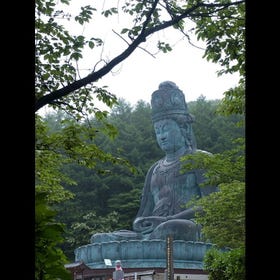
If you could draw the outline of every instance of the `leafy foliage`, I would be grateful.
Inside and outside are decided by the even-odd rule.
[[[194,11],[192,19],[196,23],[195,30],[197,38],[206,41],[206,48],[203,58],[204,56],[207,60],[221,65],[221,70],[218,71],[218,75],[238,73],[240,77],[239,84],[238,86],[229,90],[224,93],[225,96],[221,102],[219,112],[225,114],[245,114],[245,44],[245,1],[219,1],[219,0],[213,2],[216,3],[225,4],[218,9],[210,8],[206,3],[209,1],[205,1],[205,5],[203,4],[198,9]],[[187,8],[202,2],[196,0],[192,0],[187,2]],[[232,5],[234,3],[237,5]]]
[[[94,233],[105,232],[111,232],[115,228],[118,223],[119,219],[118,215],[115,211],[110,213],[106,216],[101,218],[97,217],[95,212],[92,211],[84,215],[83,215],[79,222],[74,222],[76,223],[71,224],[71,229],[66,237],[66,243],[70,244],[71,248],[76,248],[83,245],[90,243],[90,238]]]
[[[197,222],[201,224],[203,235],[207,236],[211,241],[221,248],[223,247],[238,248],[244,246],[245,240],[245,187],[243,182],[233,182],[235,183],[221,184],[220,187],[220,191],[203,198],[196,204],[204,207],[204,213],[203,217],[197,217]]]
[[[98,162],[112,162],[117,165],[120,164],[124,167],[128,166],[127,173],[134,169],[127,161],[103,151],[92,141],[90,141],[97,132],[95,127],[90,128],[80,124],[60,114],[58,119],[60,127],[58,127],[53,118],[48,117],[54,126],[50,130],[45,122],[37,114],[36,119],[35,163],[35,184],[36,203],[35,207],[36,217],[35,231],[38,238],[36,241],[36,275],[37,279],[56,279],[54,275],[61,275],[56,270],[68,261],[60,247],[57,247],[57,244],[63,243],[64,228],[61,223],[55,222],[56,214],[54,211],[58,204],[69,200],[74,197],[72,192],[64,188],[65,183],[71,186],[76,184],[74,180],[63,171],[64,166],[68,164],[75,163],[88,168],[95,168]],[[115,131],[109,123],[103,122],[103,116],[98,116],[99,122],[99,131],[103,131],[110,138],[115,136]],[[44,200],[39,198],[44,194]]]
[[[225,252],[216,249],[212,249],[208,250],[204,259],[204,266],[206,270],[209,274],[208,273],[209,280],[217,280],[215,279],[224,280],[241,280],[246,279],[245,264],[245,248],[241,247],[236,249]]]
[[[46,193],[46,198],[49,203],[55,203],[63,201],[69,199],[73,197],[72,193],[64,189],[61,182],[66,182],[69,184],[74,184],[74,181],[60,171],[61,168],[67,161],[59,151],[60,144],[62,139],[57,135],[48,135],[47,127],[40,116],[36,116],[36,129],[35,152],[35,191],[39,193]]]
[[[245,46],[244,25],[245,1],[199,1],[195,0],[189,1],[163,1],[159,0],[153,1],[124,0],[119,3],[121,8],[111,7],[98,11],[94,4],[81,7],[80,13],[74,16],[75,21],[81,25],[94,23],[94,16],[97,12],[106,17],[118,16],[122,14],[128,15],[131,19],[127,26],[121,27],[118,35],[129,45],[126,49],[114,58],[108,61],[102,58],[92,65],[93,71],[84,78],[80,77],[76,65],[83,56],[83,50],[87,47],[94,49],[104,45],[103,39],[94,37],[88,38],[82,35],[72,35],[57,20],[58,16],[64,15],[63,10],[56,10],[55,1],[37,0],[35,8],[36,12],[36,30],[35,34],[36,44],[36,102],[35,107],[36,111],[46,105],[63,108],[67,110],[86,111],[94,108],[90,103],[93,97],[100,90],[105,91],[106,99],[114,103],[117,99],[106,89],[91,85],[109,72],[117,65],[124,60],[152,35],[171,26],[189,39],[189,27],[187,23],[189,19],[195,23],[196,36],[200,39],[205,40],[207,44],[204,56],[209,60],[220,63],[223,68],[219,73],[231,73],[239,71],[240,75],[244,75],[244,50]],[[172,50],[170,43],[159,39],[156,47],[165,53]],[[105,65],[98,69],[94,66],[102,62],[106,61]],[[71,1],[61,1],[68,6]]]
[[[196,101],[190,102],[188,104],[189,110],[191,114],[195,116],[195,121],[193,125],[193,129],[196,139],[198,148],[203,149],[212,153],[218,153],[222,151],[230,150],[233,146],[234,143],[232,139],[240,137],[244,137],[244,127],[238,124],[244,123],[244,116],[241,114],[220,115],[221,100],[206,100],[202,94]]]
[[[183,157],[181,161],[185,162],[183,165],[183,169],[200,169],[205,170],[204,175],[207,180],[204,183],[205,186],[206,184],[213,185],[218,185],[224,183],[230,183],[236,181],[243,182],[245,177],[244,168],[245,163],[244,144],[244,138],[240,138],[234,141],[236,146],[230,150],[227,150],[221,153],[213,154],[207,154],[203,152],[197,151],[197,153]]]
[[[53,0],[37,0],[35,3],[35,31],[35,70],[36,74],[35,79],[35,93],[36,101],[42,100],[54,108],[59,108],[64,110],[71,114],[78,120],[82,119],[88,114],[96,113],[99,114],[100,110],[94,106],[94,98],[103,102],[109,106],[116,104],[116,97],[107,91],[107,86],[99,87],[91,85],[78,86],[72,90],[72,94],[62,100],[58,96],[55,101],[47,101],[50,92],[53,92],[74,82],[79,78],[79,73],[76,64],[83,56],[82,51],[88,46],[91,48],[101,47],[103,43],[101,39],[93,37],[89,39],[82,35],[72,35],[67,31],[63,25],[59,24],[57,19],[64,14],[63,10],[56,10],[56,5]],[[75,16],[75,21],[82,25],[90,20],[95,10],[95,8],[88,5],[81,8],[81,12]],[[63,3],[68,5],[71,1],[63,1]]]
[[[209,8],[210,4],[201,5],[201,7],[193,13],[193,19],[196,24],[196,33],[198,39],[206,40],[207,45],[204,57],[209,60],[215,63],[219,63],[222,67],[218,74],[239,72],[240,76],[244,78],[245,72],[245,2],[241,1],[235,1],[235,3],[239,3],[239,5],[232,5],[233,1],[213,1],[216,3],[225,4],[225,6],[218,9]],[[191,7],[197,3],[197,0],[188,1],[188,6]],[[202,15],[210,15],[211,16],[204,16]]]
[[[198,204],[203,208],[203,212],[196,217],[197,221],[203,225],[202,230],[204,239],[209,239],[214,242],[220,247],[228,246],[236,249],[228,253],[224,253],[220,251],[211,251],[205,258],[206,269],[209,271],[209,279],[245,279],[245,254],[244,250],[245,236],[245,173],[244,138],[236,141],[236,147],[225,152],[212,155],[201,153],[184,158],[183,161],[191,161],[193,165],[186,163],[183,169],[190,168],[200,168],[205,171],[206,183],[217,185],[219,186],[219,191],[201,199]],[[239,5],[230,7],[228,10],[222,9],[210,17],[202,17],[194,19],[196,23],[196,32],[200,38],[207,41],[207,47],[204,55],[207,59],[220,64],[223,67],[219,74],[239,72],[240,76],[239,85],[225,92],[225,96],[217,109],[217,113],[227,116],[239,114],[245,114],[245,31],[244,23],[245,3]],[[196,0],[187,2],[191,5]],[[203,6],[201,12],[206,12]],[[238,125],[244,125],[243,121]],[[232,1],[227,1],[224,3],[229,3]]]
[[[245,163],[244,152],[244,146],[242,142],[233,149],[219,154],[206,154],[201,152],[191,155],[186,156],[181,160],[185,161],[182,170],[191,169],[200,169],[205,170],[205,181],[202,185],[218,185],[219,191],[211,194],[200,199],[196,204],[202,207],[204,213],[199,213],[196,218],[199,223],[203,225],[202,230],[203,238],[208,239],[216,244],[220,247],[229,247],[236,248],[244,245],[245,239],[245,180],[244,167]]]
[[[209,238],[220,246],[230,246],[234,248],[240,248],[244,246],[245,232],[245,173],[244,138],[235,140],[236,146],[222,153],[218,153],[211,155],[200,153],[186,157],[182,160],[192,162],[185,164],[184,168],[200,168],[205,171],[206,184],[213,184],[219,186],[219,191],[202,199],[200,203],[204,211],[196,218],[203,226],[202,230],[205,239]],[[225,92],[225,96],[218,106],[217,113],[227,116],[239,114],[241,115],[245,114],[245,27],[244,23],[245,7],[245,3],[239,5],[231,6],[227,9],[222,8],[212,13],[211,17],[201,17],[202,13],[210,12],[203,4],[198,13],[198,17],[194,19],[196,26],[196,33],[199,39],[206,40],[207,46],[204,57],[213,62],[218,63],[223,67],[219,74],[239,72],[240,78],[239,85]],[[188,5],[191,6],[198,1],[188,1]],[[244,125],[244,121],[241,121],[238,126]],[[230,5],[231,1],[225,1],[225,3]]]
[[[218,154],[207,154],[200,152],[184,157],[183,170],[196,169],[200,169],[205,170],[205,176],[206,180],[203,185],[215,185],[219,186],[219,191],[206,196],[195,202],[197,206],[201,206],[204,210],[202,214],[197,214],[196,221],[202,225],[202,233],[203,239],[209,240],[220,247],[226,247],[237,248],[244,245],[245,239],[245,199],[244,166],[245,162],[244,155],[244,146],[242,142],[238,146],[231,150]]]
[[[55,211],[51,209],[48,205],[47,200],[45,193],[41,192],[36,192],[35,201],[35,279],[40,280],[71,279],[70,273],[64,268],[64,264],[66,264],[67,260],[62,250],[58,245],[63,242],[62,234],[64,233],[64,227],[62,224],[55,221]]]
[[[245,87],[243,83],[242,85],[242,81],[237,87],[229,89],[229,90],[224,93],[224,97],[217,111],[221,114],[225,115],[240,114],[245,114]]]

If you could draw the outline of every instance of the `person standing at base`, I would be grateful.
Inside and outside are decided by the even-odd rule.
[[[122,268],[121,261],[119,260],[118,259],[115,263],[115,271],[113,273],[113,280],[124,280],[124,272]]]

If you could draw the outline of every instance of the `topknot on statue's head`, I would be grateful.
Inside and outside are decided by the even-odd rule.
[[[159,84],[159,89],[153,92],[151,100],[152,112],[152,118],[153,122],[164,119],[174,116],[186,116],[189,122],[192,122],[193,120],[191,116],[188,112],[188,108],[186,103],[184,94],[178,87],[174,82],[169,81],[165,81]]]
[[[165,81],[159,84],[159,89],[164,89],[165,87],[165,89],[169,88],[172,89],[170,88],[178,89],[178,87],[174,82],[170,81]]]

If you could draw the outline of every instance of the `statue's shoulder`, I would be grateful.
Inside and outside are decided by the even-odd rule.
[[[157,165],[162,161],[163,161],[164,157],[158,160],[154,163],[153,163],[151,167],[149,168],[148,173],[152,172]]]

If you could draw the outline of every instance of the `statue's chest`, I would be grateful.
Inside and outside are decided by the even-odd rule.
[[[160,161],[153,171],[151,182],[151,191],[153,195],[155,204],[161,200],[168,199],[171,197],[176,200],[179,200],[185,202],[189,200],[193,195],[197,195],[199,193],[199,189],[196,180],[195,173],[191,172],[182,174],[180,171],[180,162],[174,163],[176,164],[164,165],[162,161]]]
[[[151,182],[152,187],[158,186],[159,187],[168,184],[179,183],[177,182],[181,180],[179,179],[185,176],[179,173],[180,167],[180,163],[178,162],[174,164],[167,166],[169,165],[164,165],[162,161],[154,168],[153,172]]]

